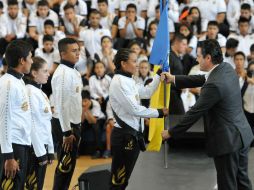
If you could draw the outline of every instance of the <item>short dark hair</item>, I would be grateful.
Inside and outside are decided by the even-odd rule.
[[[174,36],[173,40],[172,38],[172,43],[173,45],[176,41],[181,42],[183,40],[187,40],[187,39],[184,35],[180,33],[176,33]]]
[[[44,26],[49,25],[53,27],[54,27],[54,23],[51,19],[47,19],[44,23]]]
[[[114,59],[114,63],[116,68],[116,70],[121,70],[121,62],[123,61],[127,61],[129,58],[130,54],[135,53],[135,52],[129,49],[125,48],[122,48],[118,50],[116,54]]]
[[[137,8],[135,4],[131,3],[127,5],[126,10],[130,9],[128,8],[134,8],[137,12]]]
[[[104,36],[101,38],[101,42],[102,44],[103,40],[107,38],[108,39],[112,42],[113,42],[111,37],[109,36]]]
[[[233,38],[229,38],[226,43],[226,47],[227,49],[232,48],[237,48],[237,47],[239,43],[239,41]]]
[[[141,43],[140,42],[136,40],[131,40],[133,41],[130,41],[127,47],[127,48],[131,48],[133,45],[137,45],[141,48],[142,48],[141,45]]]
[[[212,62],[215,66],[215,64],[219,64],[223,62],[223,56],[221,48],[218,42],[216,41],[218,40],[213,39],[209,39],[204,41],[202,41],[204,42],[200,44],[201,46],[203,58],[204,57],[208,55],[210,55],[212,60]]]
[[[45,6],[49,7],[49,4],[47,0],[40,0],[37,5],[37,7],[41,6]]]
[[[106,3],[108,6],[108,0],[97,0],[98,5],[100,3]]]
[[[99,14],[100,16],[100,12],[97,10],[92,10],[90,13],[89,17],[93,14]]]
[[[7,5],[10,6],[14,5],[18,5],[18,1],[16,0],[8,0]]]
[[[74,6],[68,3],[63,7],[64,12],[65,11],[69,9],[73,9],[74,10],[75,9]]]
[[[246,3],[243,3],[241,6],[242,11],[243,10],[247,10],[251,11],[251,7],[250,4]]]
[[[160,10],[160,4],[158,4],[157,6],[156,4],[155,10],[159,10],[158,9]]]
[[[54,39],[52,35],[44,35],[43,38],[43,43],[47,42],[48,41],[54,42]]]
[[[208,23],[208,27],[211,26],[217,26],[215,27],[219,28],[219,26],[218,22],[213,20],[214,21],[209,21]]]
[[[91,96],[89,91],[87,90],[82,90],[81,95],[83,100],[84,99],[91,99]]]
[[[76,40],[72,38],[65,38],[61,39],[58,43],[58,48],[60,53],[63,52],[65,52],[67,49],[67,45],[73,44],[77,43],[75,44],[78,44],[77,40]]]
[[[8,45],[5,53],[5,57],[8,65],[8,67],[15,68],[19,65],[20,59],[26,59],[31,51],[33,50],[33,48],[30,43],[27,42],[22,40],[14,40]]]
[[[248,23],[249,25],[249,19],[246,18],[241,16],[238,21],[238,24],[243,23]]]
[[[246,57],[245,54],[241,51],[239,51],[235,53],[234,56],[234,60],[236,57],[236,56],[240,55],[244,57],[244,61]]]

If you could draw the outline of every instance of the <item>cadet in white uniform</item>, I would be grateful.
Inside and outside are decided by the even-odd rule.
[[[52,163],[54,156],[54,148],[51,130],[51,122],[52,114],[49,101],[46,94],[41,90],[42,84],[46,84],[49,76],[49,70],[46,61],[40,57],[34,57],[33,62],[30,73],[26,81],[30,106],[32,115],[32,121],[31,136],[32,146],[30,153],[28,174],[26,184],[26,189],[33,189],[42,190],[47,167],[47,163]]]
[[[148,85],[144,87],[144,85],[137,85],[132,76],[136,72],[137,62],[137,56],[134,51],[127,49],[120,49],[115,56],[116,73],[111,82],[109,90],[109,99],[116,122],[115,126],[112,132],[111,139],[112,162],[111,171],[111,190],[123,190],[127,187],[129,179],[139,154],[140,150],[144,150],[145,146],[141,135],[144,128],[144,118],[152,118],[162,117],[168,114],[168,109],[151,109],[140,105],[140,99],[150,98],[151,96],[157,88],[160,82],[160,71],[153,77],[153,81]]]
[[[82,110],[82,104],[81,91],[83,86],[80,73],[74,68],[75,63],[79,61],[80,49],[77,41],[71,38],[65,38],[60,40],[58,46],[61,58],[60,64],[57,68],[53,75],[51,83],[52,87],[54,106],[54,110],[55,112],[52,121],[52,125],[53,133],[56,137],[59,144],[58,151],[58,164],[55,171],[54,183],[53,190],[67,190],[69,187],[76,163],[76,158],[80,136],[80,129]]]
[[[1,151],[0,155],[2,160],[0,168],[0,185],[1,189],[6,189],[11,186],[16,190],[23,190],[24,186],[27,168],[29,149],[31,145],[31,139],[30,135],[31,129],[31,114],[27,92],[24,81],[22,79],[24,73],[29,73],[32,62],[31,55],[32,46],[26,42],[15,40],[8,45],[5,56],[9,68],[6,74],[3,75],[0,79],[0,137]]]

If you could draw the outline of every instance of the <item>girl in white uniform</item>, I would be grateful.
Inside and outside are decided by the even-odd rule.
[[[51,164],[54,158],[54,149],[51,130],[51,122],[52,114],[50,104],[48,99],[45,93],[41,89],[42,84],[46,84],[49,76],[49,72],[47,62],[43,59],[39,57],[34,57],[33,62],[29,76],[27,77],[26,86],[28,92],[30,107],[31,107],[32,123],[31,135],[32,145],[29,162],[30,164],[28,171],[27,181],[25,185],[27,189],[33,189],[42,190],[46,171],[47,163]]]

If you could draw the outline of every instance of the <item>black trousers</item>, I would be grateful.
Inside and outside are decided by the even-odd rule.
[[[44,182],[47,166],[47,164],[42,166],[38,164],[40,163],[39,162],[36,156],[33,148],[31,146],[28,162],[28,169],[26,181],[25,185],[25,189],[28,190],[34,190],[34,189],[38,190],[42,190],[43,188]]]
[[[133,135],[123,133],[122,129],[117,128],[115,127],[112,132],[111,137],[111,148],[112,158],[111,173],[110,190],[125,190],[128,184],[128,181],[134,168],[136,162],[140,152],[140,149],[136,139],[136,137],[132,136]]]
[[[245,148],[235,152],[228,154],[216,157],[214,157],[214,161],[217,173],[217,178],[218,190],[252,190],[252,186],[248,176],[248,154],[249,148]]]
[[[0,172],[2,175],[0,181],[0,190],[10,189],[17,190],[23,190],[24,188],[25,181],[27,174],[27,166],[28,162],[29,150],[30,146],[16,144],[12,144],[14,156],[14,159],[19,163],[19,167],[20,169],[16,174],[15,178],[14,179],[8,178],[4,175],[4,166],[5,162],[2,158],[2,154],[1,157],[1,164],[0,169],[1,167],[1,172]],[[12,186],[13,186],[13,188],[9,188]]]
[[[68,190],[75,167],[78,149],[80,138],[80,127],[78,127],[72,128],[74,136],[76,137],[76,140],[73,145],[72,151],[68,152],[65,152],[62,147],[63,139],[63,135],[60,124],[59,120],[53,117],[52,122],[52,130],[54,138],[57,138],[54,140],[57,140],[58,144],[57,151],[58,163],[56,168],[55,171],[54,179],[53,190]]]

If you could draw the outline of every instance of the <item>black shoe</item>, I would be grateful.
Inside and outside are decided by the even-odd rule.
[[[101,157],[100,151],[96,151],[92,156],[91,158],[94,159],[102,158]]]

